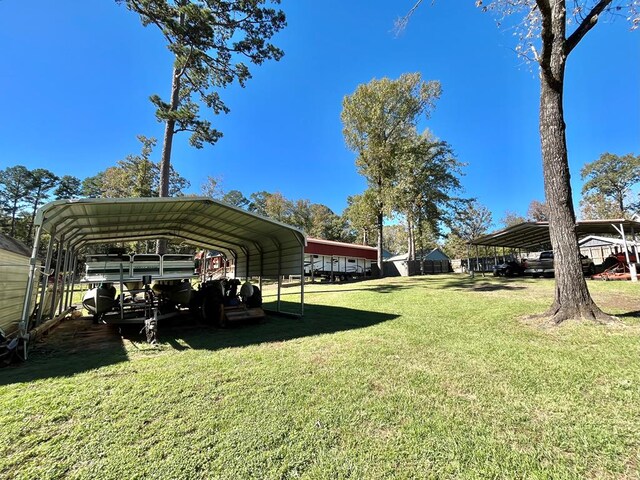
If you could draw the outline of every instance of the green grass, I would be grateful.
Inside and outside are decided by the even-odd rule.
[[[271,317],[265,323],[222,330],[197,327],[161,329],[161,348],[147,347],[136,334],[107,342],[92,342],[80,349],[82,332],[64,331],[64,325],[36,350],[26,365],[0,370],[0,478],[590,478],[640,478],[640,285],[629,282],[588,282],[595,300],[609,312],[621,316],[621,325],[613,327],[573,324],[547,330],[520,320],[527,314],[540,312],[552,302],[553,280],[503,279],[446,275],[376,280],[356,283],[306,286],[306,317],[301,320]]]

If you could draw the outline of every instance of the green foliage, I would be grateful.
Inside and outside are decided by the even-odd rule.
[[[635,156],[631,153],[623,156],[607,153],[603,153],[599,159],[584,165],[581,171],[581,178],[585,182],[582,189],[583,198],[582,203],[583,216],[594,219],[593,215],[604,214],[610,215],[602,218],[610,218],[631,217],[640,207],[640,202],[635,201],[632,197],[632,188],[640,183],[640,155]],[[590,203],[594,203],[591,207]]]
[[[397,181],[403,173],[399,166],[406,149],[407,139],[414,135],[417,123],[421,117],[429,117],[441,92],[440,82],[434,81],[425,82],[419,73],[401,75],[396,81],[385,78],[380,80],[374,79],[367,84],[359,85],[353,95],[344,97],[341,117],[343,124],[343,133],[347,146],[357,154],[356,163],[361,174],[366,178],[376,203],[376,208],[378,239],[378,260],[382,260],[383,226],[383,217],[392,213],[395,197],[395,188]]]
[[[222,196],[221,200],[231,205],[241,208],[247,208],[249,204],[249,200],[238,190],[231,190]]]
[[[102,193],[103,191],[102,187],[104,172],[100,172],[94,176],[88,177],[82,180],[81,185],[81,190],[82,196],[89,198],[98,198],[102,197]]]
[[[347,199],[347,206],[343,213],[344,218],[348,223],[352,230],[354,230],[359,241],[365,245],[374,245],[373,235],[376,230],[377,216],[376,202],[375,195],[372,190],[368,189],[363,194],[350,196]]]
[[[9,222],[8,231],[9,235],[13,237],[16,235],[16,223],[18,215],[23,211],[26,206],[25,200],[31,191],[31,173],[27,168],[21,165],[8,167],[0,172],[0,199],[2,206],[2,210],[8,217]]]
[[[268,318],[264,323],[224,330],[190,326],[183,328],[160,327],[160,347],[147,347],[132,328],[124,337],[106,328],[64,323],[35,350],[26,364],[0,372],[0,476],[17,480],[40,478],[122,478],[323,479],[453,479],[629,479],[638,477],[640,374],[637,355],[639,321],[630,313],[637,308],[637,288],[629,282],[593,282],[593,296],[614,314],[623,315],[624,329],[571,324],[551,331],[524,323],[520,317],[543,310],[553,297],[554,282],[438,275],[305,287],[306,306],[304,319]]]
[[[460,198],[454,195],[462,190],[460,180],[463,164],[456,159],[451,148],[446,142],[437,140],[428,130],[419,136],[415,130],[409,132],[403,144],[398,164],[399,174],[395,183],[393,193],[393,208],[404,217],[407,223],[409,258],[415,259],[416,249],[425,249],[421,242],[422,232],[427,231],[437,234],[441,224],[450,220],[450,211],[458,209],[463,202]]]
[[[85,196],[95,198],[158,197],[160,185],[160,164],[152,161],[150,157],[156,144],[156,139],[139,135],[138,139],[141,143],[141,153],[137,155],[127,155],[125,159],[117,161],[115,166],[110,167],[95,176],[86,178],[82,183],[82,191]],[[189,186],[189,182],[181,176],[171,167],[169,190],[170,196],[181,196],[183,190]]]
[[[54,195],[56,200],[63,199],[70,199],[77,198],[81,195],[82,191],[82,182],[76,177],[69,175],[65,175],[60,177],[58,186],[54,191]]]
[[[361,173],[379,198],[382,205],[385,205],[385,194],[398,174],[396,161],[401,155],[402,147],[406,139],[414,130],[419,119],[424,116],[428,118],[441,92],[440,84],[436,81],[424,82],[419,73],[401,75],[399,79],[393,80],[386,78],[380,80],[374,79],[367,84],[360,84],[353,94],[344,98],[341,116],[345,141],[348,147],[357,154],[356,163]]]
[[[161,31],[174,58],[171,97],[168,102],[157,95],[150,96],[155,107],[157,120],[166,124],[161,165],[162,173],[160,193],[165,196],[168,189],[168,171],[174,133],[186,131],[191,133],[190,144],[196,148],[202,148],[205,143],[214,144],[223,134],[212,127],[212,122],[200,115],[200,104],[215,114],[226,113],[230,110],[221,99],[218,90],[236,81],[243,87],[251,75],[246,61],[258,65],[269,59],[278,60],[284,55],[282,51],[269,42],[270,38],[286,25],[284,12],[265,6],[266,0],[116,0],[126,5],[128,9],[139,14],[144,26],[153,25]],[[268,3],[278,4],[280,0],[272,0]],[[193,101],[193,96],[197,97],[200,103]]]
[[[615,202],[606,196],[600,193],[592,193],[590,194],[584,194],[580,201],[581,218],[584,220],[591,220],[614,219],[626,216],[621,214],[619,207]]]
[[[30,239],[32,235],[33,225],[38,207],[49,197],[49,192],[55,187],[59,180],[57,176],[47,169],[38,168],[31,171],[31,188],[29,193],[26,198],[27,203],[31,206],[31,219],[27,236]]]
[[[406,225],[396,224],[385,226],[385,234],[383,248],[395,255],[396,254],[407,253],[408,235]]]

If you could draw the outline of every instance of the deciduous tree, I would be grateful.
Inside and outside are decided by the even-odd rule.
[[[577,0],[570,2],[563,0],[476,0],[476,4],[485,11],[493,11],[501,19],[511,15],[523,18],[516,29],[520,42],[516,49],[518,53],[538,63],[540,75],[540,98],[539,127],[541,142],[545,196],[549,209],[549,221],[551,242],[554,250],[556,287],[554,302],[546,313],[552,323],[558,324],[567,319],[574,318],[606,322],[613,319],[601,311],[592,300],[583,275],[576,233],[576,219],[572,196],[566,137],[566,126],[563,107],[564,81],[568,57],[591,29],[597,24],[600,17],[609,13],[616,15],[624,14],[632,23],[634,28],[640,25],[640,2],[636,0]],[[422,1],[417,0],[407,16],[397,22],[401,27]]]
[[[517,213],[512,211],[506,211],[504,217],[500,221],[505,228],[520,224],[520,223],[527,222],[525,218]]]
[[[599,204],[608,204],[614,206],[613,217],[600,217],[604,218],[619,218],[632,216],[639,206],[632,196],[632,188],[640,182],[640,156],[635,156],[631,154],[620,156],[604,152],[599,159],[584,165],[581,171],[581,177],[584,182],[582,190],[585,202],[591,202],[595,201]]]
[[[414,131],[408,134],[398,163],[399,173],[394,188],[394,209],[404,216],[406,222],[409,260],[415,260],[417,248],[423,249],[421,242],[424,232],[438,232],[441,222],[446,219],[448,211],[459,206],[461,200],[454,194],[461,190],[460,176],[463,164],[456,159],[451,148],[446,142],[437,140],[428,130],[421,135]]]
[[[356,231],[356,235],[363,245],[373,245],[372,236],[376,229],[377,216],[376,201],[373,191],[367,190],[362,194],[358,195],[348,196],[347,201],[347,206],[343,213],[343,216],[352,229]]]
[[[532,221],[539,222],[544,222],[548,221],[549,217],[549,210],[546,202],[541,202],[537,200],[532,200],[529,205],[527,213],[527,218]]]
[[[439,82],[435,81],[424,82],[419,73],[401,75],[396,81],[387,78],[371,80],[368,84],[361,84],[352,95],[344,98],[341,116],[343,124],[343,133],[347,146],[357,154],[356,163],[360,172],[367,180],[370,189],[375,197],[378,240],[378,265],[382,265],[383,231],[383,218],[391,212],[393,200],[393,187],[398,174],[398,164],[405,139],[415,131],[416,125],[420,118],[429,116],[441,91]]]

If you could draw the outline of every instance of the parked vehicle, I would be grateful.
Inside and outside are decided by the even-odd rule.
[[[524,270],[524,275],[531,275],[535,278],[542,276],[554,276],[554,255],[553,251],[545,251],[540,254],[539,259],[527,259],[523,260]],[[583,273],[589,275],[595,274],[595,266],[592,260],[588,257],[580,254]]]
[[[328,279],[335,279],[344,280],[371,275],[371,267],[372,261],[368,259],[344,256],[324,255],[305,255],[304,271],[306,276],[322,277]]]
[[[520,276],[524,274],[525,269],[522,263],[513,260],[498,264],[493,267],[493,275],[496,276],[506,276],[504,277]]]

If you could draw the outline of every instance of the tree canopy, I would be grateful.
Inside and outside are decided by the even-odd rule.
[[[199,149],[206,143],[213,144],[222,136],[221,132],[212,126],[211,121],[200,115],[200,104],[192,98],[195,94],[198,101],[215,114],[229,111],[218,91],[236,80],[242,87],[251,76],[246,61],[258,65],[269,59],[279,60],[284,52],[267,41],[277,32],[285,26],[285,14],[281,11],[265,6],[266,0],[116,0],[126,5],[128,9],[139,14],[144,26],[152,25],[160,29],[174,58],[170,99],[166,101],[156,94],[151,96],[151,101],[157,107],[156,116],[165,126],[161,165],[160,196],[169,196],[169,170],[173,137],[175,133],[186,131],[191,133],[190,144]],[[280,0],[272,0],[267,3],[278,4]]]
[[[393,207],[395,185],[399,173],[398,166],[409,137],[415,134],[417,123],[420,119],[429,117],[441,92],[440,82],[434,81],[424,81],[419,73],[402,74],[397,80],[385,78],[372,80],[368,83],[359,85],[353,94],[344,98],[341,116],[343,124],[343,133],[347,146],[356,153],[356,164],[361,174],[365,177],[374,197],[377,220],[378,248],[378,264],[382,266],[383,228],[383,217],[390,213]]]
[[[614,217],[600,217],[606,218],[629,217],[636,213],[640,205],[639,199],[633,197],[632,187],[640,183],[640,155],[636,156],[630,153],[622,156],[604,152],[599,159],[584,165],[581,171],[581,177],[584,182],[582,190],[583,198],[583,211],[589,211],[589,203],[597,204],[600,208],[592,209],[592,213],[598,210]]]

